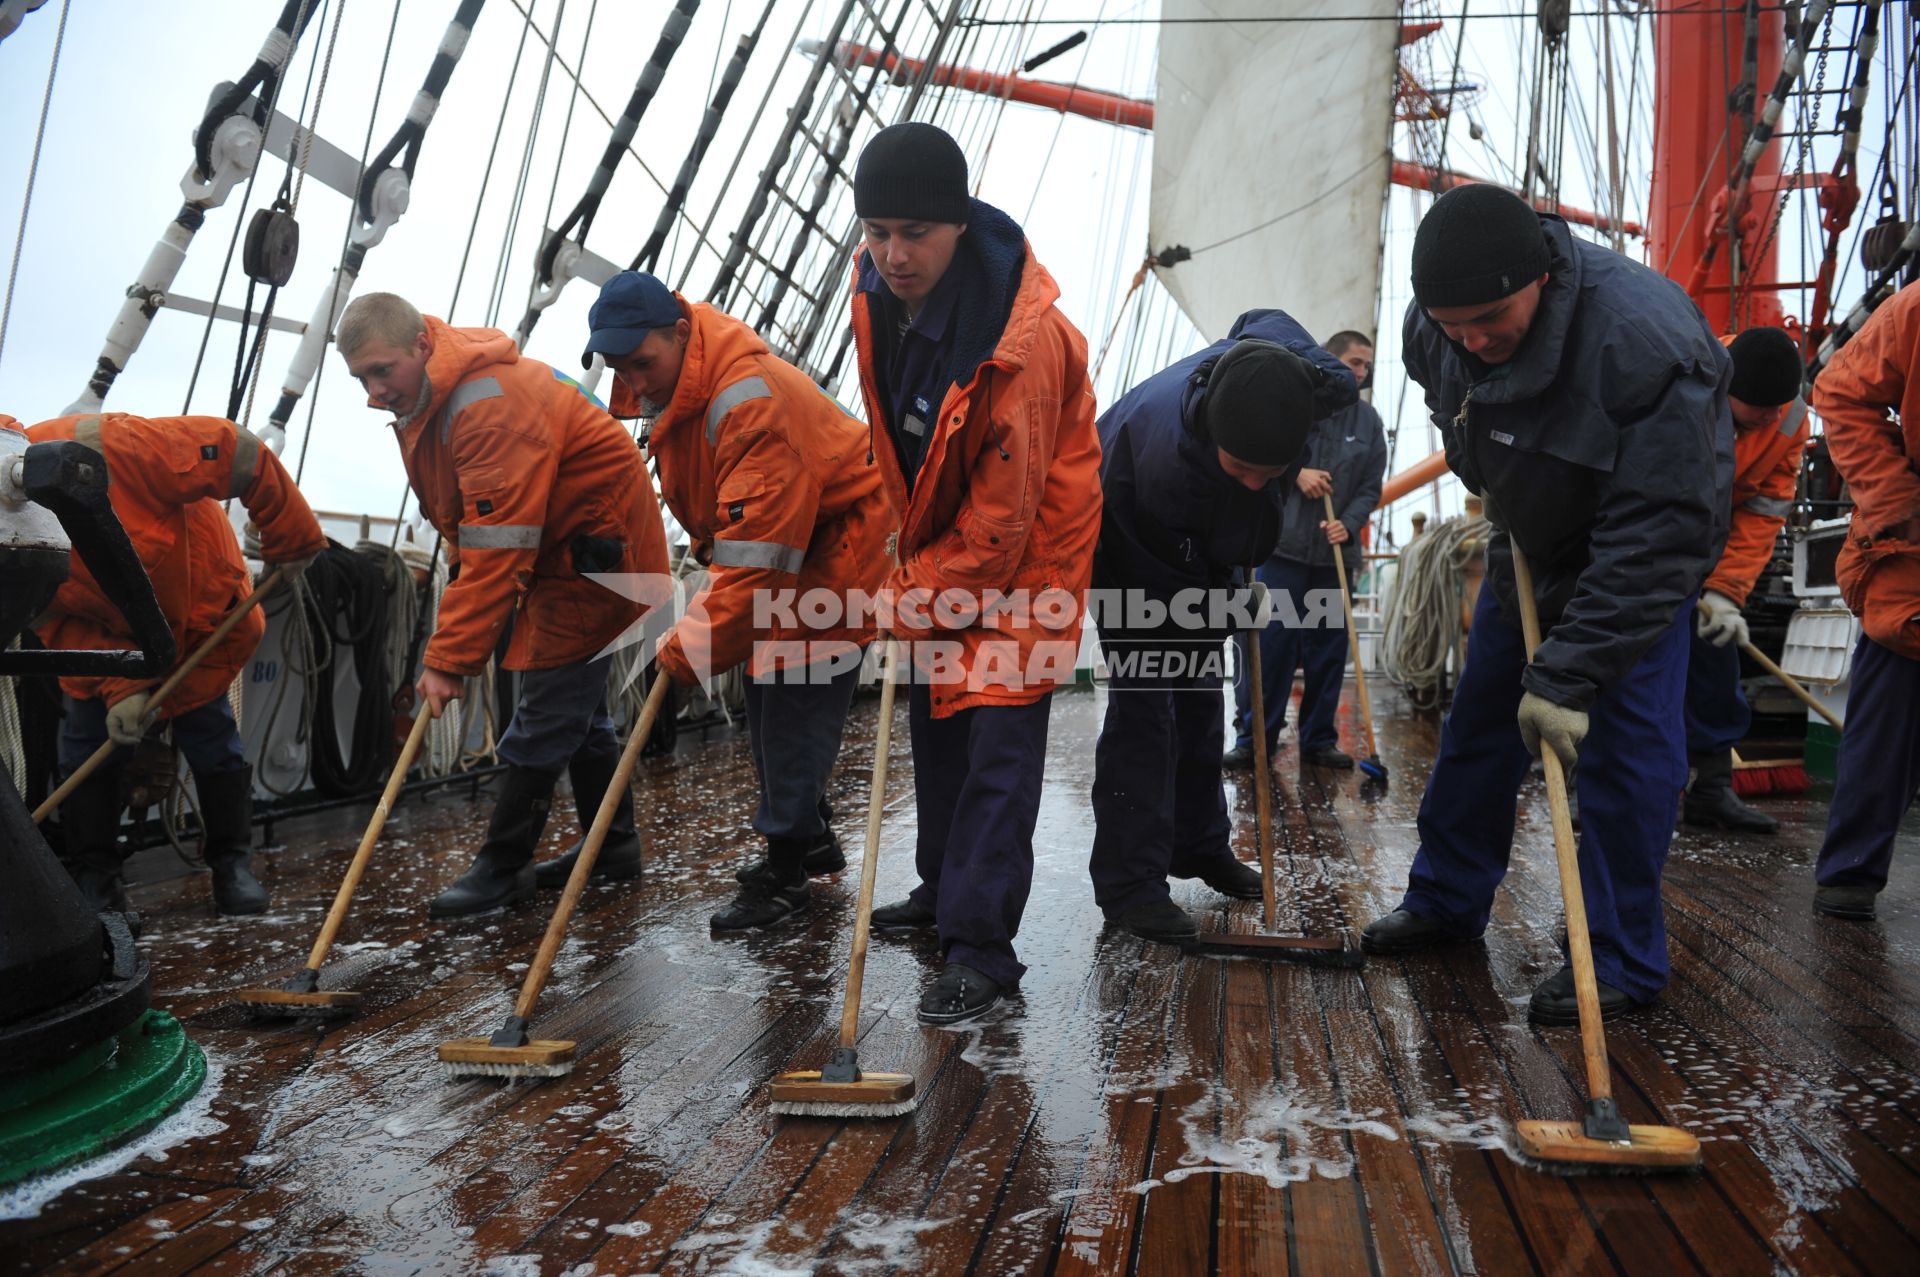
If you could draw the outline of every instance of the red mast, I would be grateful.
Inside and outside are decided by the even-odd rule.
[[[1727,334],[1752,325],[1784,322],[1779,292],[1785,286],[1778,274],[1778,235],[1766,233],[1783,185],[1778,140],[1767,145],[1736,208],[1729,208],[1729,183],[1751,130],[1753,118],[1778,76],[1782,60],[1784,19],[1778,7],[1759,8],[1757,13],[1730,12],[1724,0],[1670,0],[1654,18],[1655,124],[1648,222],[1648,264],[1685,286],[1717,331]],[[1729,108],[1729,94],[1742,83],[1751,37],[1756,73],[1737,113]],[[1758,31],[1748,33],[1748,18],[1757,18]]]

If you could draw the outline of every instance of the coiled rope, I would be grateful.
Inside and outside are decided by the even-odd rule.
[[[1430,708],[1439,703],[1441,685],[1461,627],[1463,595],[1462,579],[1465,567],[1474,556],[1483,552],[1491,527],[1482,516],[1460,515],[1441,523],[1413,541],[1400,553],[1398,578],[1386,616],[1382,641],[1382,662],[1386,674],[1417,708]]]

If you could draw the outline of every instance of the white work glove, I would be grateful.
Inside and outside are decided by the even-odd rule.
[[[1750,641],[1750,632],[1739,606],[1730,598],[1714,590],[1707,590],[1701,596],[1695,618],[1696,634],[1715,647],[1724,647],[1735,640],[1744,645]]]
[[[316,554],[278,562],[269,562],[267,565],[270,571],[279,570],[283,574],[281,585],[290,589],[318,557]]]
[[[1589,717],[1586,712],[1557,704],[1528,691],[1520,703],[1517,719],[1523,740],[1530,753],[1537,758],[1542,756],[1541,747],[1543,740],[1556,754],[1569,772],[1576,765],[1578,749],[1588,731]]]
[[[143,739],[145,728],[143,721],[149,702],[149,695],[144,692],[134,692],[110,707],[107,712],[106,723],[108,734],[113,743],[123,746],[138,746]]]

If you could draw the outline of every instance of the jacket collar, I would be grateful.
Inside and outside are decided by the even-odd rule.
[[[674,294],[683,314],[689,321],[690,334],[673,395],[660,417],[653,422],[645,437],[648,456],[654,455],[663,440],[690,421],[701,429],[711,393],[711,382],[714,370],[709,366],[714,354],[711,348],[709,326],[710,308],[689,303],[678,294]]]

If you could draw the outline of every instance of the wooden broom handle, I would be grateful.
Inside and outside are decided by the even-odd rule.
[[[142,720],[143,730],[157,719],[159,709],[168,696],[205,660],[243,617],[280,583],[285,569],[275,568],[260,583],[251,594],[226,615],[208,638],[197,648],[150,694],[147,708]],[[108,759],[118,747],[110,738],[103,743],[34,810],[33,819],[36,824],[43,822],[81,784]]]
[[[1256,831],[1261,870],[1264,930],[1271,935],[1276,925],[1276,892],[1272,843],[1271,780],[1265,721],[1265,704],[1260,646],[1261,630],[1256,628],[1250,635],[1248,644],[1251,712],[1255,759],[1253,783],[1256,809]]]
[[[655,682],[646,699],[638,722],[631,733],[547,928],[535,958],[528,971],[514,1009],[514,1016],[529,1020],[563,942],[572,915],[588,881],[622,798],[629,788],[640,751],[649,737],[672,680],[656,667]]]
[[[1561,884],[1590,1100],[1611,1099],[1610,1071],[1598,995],[1565,774],[1558,754],[1543,741],[1540,753],[1547,784],[1558,869]],[[1518,542],[1509,536],[1526,653],[1530,663],[1542,637],[1530,568]]]
[[[380,835],[423,741],[432,716],[427,707],[422,706],[392,771],[312,949],[307,965],[308,970],[319,971],[337,935],[352,897],[370,859],[372,850]]]
[[[853,1048],[857,1042],[859,1011],[870,931],[870,918],[877,876],[877,858],[882,822],[899,653],[890,634],[882,634],[883,652],[881,699],[865,837],[865,849],[839,1039],[841,1047]]]
[[[1332,546],[1349,642],[1350,656],[1355,673],[1356,689],[1369,758],[1377,758],[1378,752],[1375,737],[1369,697],[1344,563],[1344,554],[1341,546]],[[1334,522],[1337,518],[1330,491],[1323,495],[1327,522]]]

